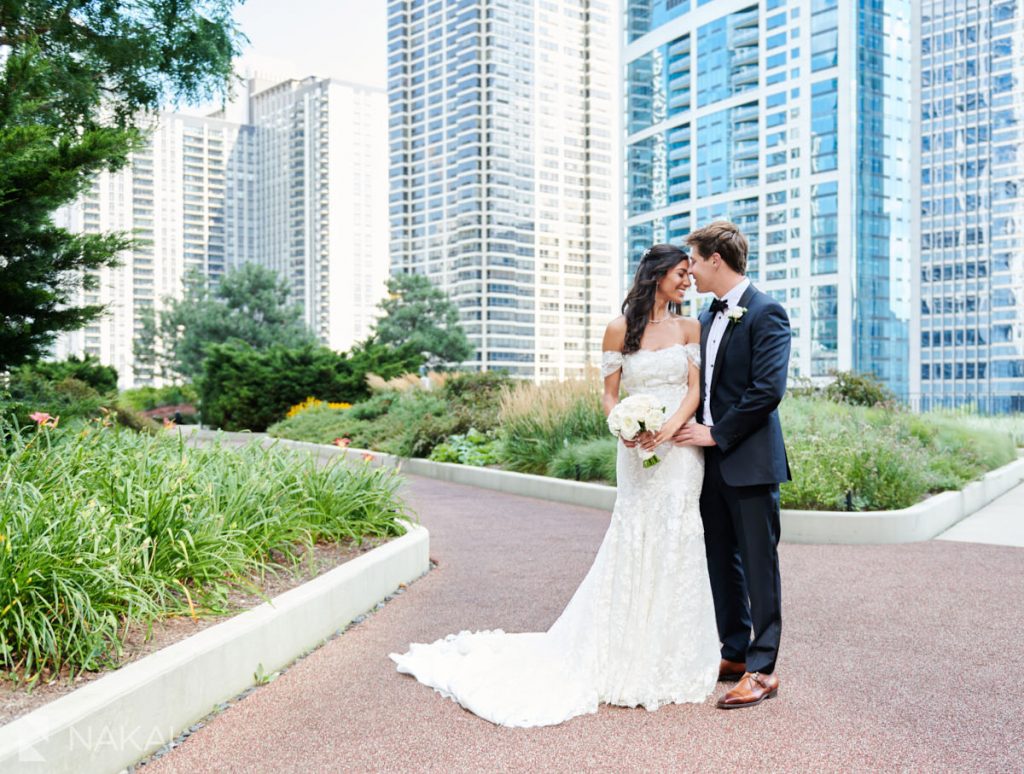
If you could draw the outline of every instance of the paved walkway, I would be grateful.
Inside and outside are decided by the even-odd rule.
[[[1018,548],[939,541],[898,546],[781,546],[785,626],[778,672],[782,682],[779,697],[756,708],[723,713],[711,703],[665,707],[655,713],[608,707],[553,728],[508,730],[491,725],[396,671],[386,654],[463,629],[546,630],[565,605],[593,559],[610,516],[606,513],[423,479],[410,479],[407,494],[431,533],[431,554],[439,566],[386,606],[211,721],[176,750],[144,768],[146,772],[545,771],[1020,771],[1024,765],[1024,703],[1021,699],[1022,632],[1024,628],[1024,551]]]
[[[984,508],[955,525],[936,539],[943,540],[1024,547],[1024,484],[1021,484],[994,501]]]

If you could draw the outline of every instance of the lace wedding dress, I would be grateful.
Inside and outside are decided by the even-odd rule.
[[[557,621],[546,633],[506,633],[500,630],[461,633],[427,644],[412,644],[407,654],[391,654],[399,669],[485,719],[504,726],[527,727],[557,724],[577,715],[596,712],[600,703],[655,710],[667,703],[702,702],[713,690],[717,680],[720,652],[699,511],[703,471],[702,450],[666,444],[656,450],[661,462],[645,470],[636,451],[620,444],[617,459],[617,498],[610,524],[591,569]],[[622,385],[629,394],[643,393],[659,398],[670,416],[685,396],[689,361],[699,362],[699,344],[630,353],[604,352],[602,376],[622,368]]]

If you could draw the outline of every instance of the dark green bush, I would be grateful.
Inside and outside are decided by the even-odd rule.
[[[66,377],[57,382],[51,381],[38,371],[24,367],[15,370],[11,375],[6,393],[7,397],[0,403],[0,413],[15,417],[19,424],[34,424],[28,415],[37,412],[44,412],[67,421],[74,417],[92,417],[98,415],[100,407],[111,402],[86,383],[71,377]]]
[[[114,367],[100,364],[98,359],[92,355],[86,355],[82,360],[73,355],[66,360],[51,362],[39,361],[16,369],[16,373],[35,374],[52,383],[60,383],[70,378],[87,385],[97,393],[106,396],[116,391],[118,375]]]
[[[358,350],[349,358],[322,346],[308,346],[296,349],[275,347],[260,351],[239,343],[211,345],[204,366],[204,374],[200,388],[202,414],[205,423],[227,430],[243,430],[262,431],[284,417],[289,408],[311,396],[327,401],[353,403],[370,395],[364,380],[369,369],[386,378],[418,366],[419,355],[374,344]]]

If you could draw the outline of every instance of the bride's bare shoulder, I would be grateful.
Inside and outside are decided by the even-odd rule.
[[[690,317],[686,317],[681,320],[684,336],[684,343],[690,343],[699,342],[701,329],[700,323],[697,318]]]
[[[626,318],[621,315],[611,321],[606,328],[603,340],[602,351],[621,351],[624,345],[627,328]]]

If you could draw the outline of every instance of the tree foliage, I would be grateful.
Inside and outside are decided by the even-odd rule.
[[[69,378],[77,380],[87,385],[101,395],[117,394],[118,371],[112,366],[102,365],[96,357],[88,355],[81,359],[73,355],[64,361],[50,362],[39,362],[18,368],[18,374],[36,373],[45,380],[57,383]]]
[[[195,381],[202,374],[207,348],[212,344],[239,340],[259,351],[277,345],[288,349],[315,344],[315,338],[302,321],[302,309],[289,303],[288,284],[272,270],[255,264],[246,264],[224,276],[218,286],[212,291],[202,276],[194,274],[187,277],[185,295],[182,299],[166,298],[164,310],[143,319],[143,331],[134,346],[137,362],[154,368],[165,377],[181,376]]]
[[[424,354],[428,365],[435,367],[446,364],[458,364],[468,359],[473,354],[473,348],[460,325],[458,310],[443,291],[437,288],[424,275],[404,274],[391,277],[388,282],[389,297],[377,304],[384,314],[376,323],[374,340],[381,343],[405,347]]]
[[[289,407],[311,397],[334,402],[354,402],[370,396],[365,379],[368,370],[389,378],[418,368],[423,359],[413,350],[369,343],[356,348],[350,356],[337,353],[326,347],[313,345],[291,348],[275,345],[261,351],[236,341],[230,344],[215,344],[209,347],[200,384],[201,411],[204,423],[227,430],[263,431],[271,424],[283,418]]]
[[[100,171],[123,167],[142,136],[139,129],[166,103],[202,101],[225,91],[242,38],[231,18],[234,0],[0,0],[0,372],[44,355],[59,332],[80,328],[104,312],[97,304],[76,305],[78,290],[96,288],[96,271],[116,264],[116,255],[132,243],[120,234],[74,234],[54,224],[54,211],[78,199]]]

